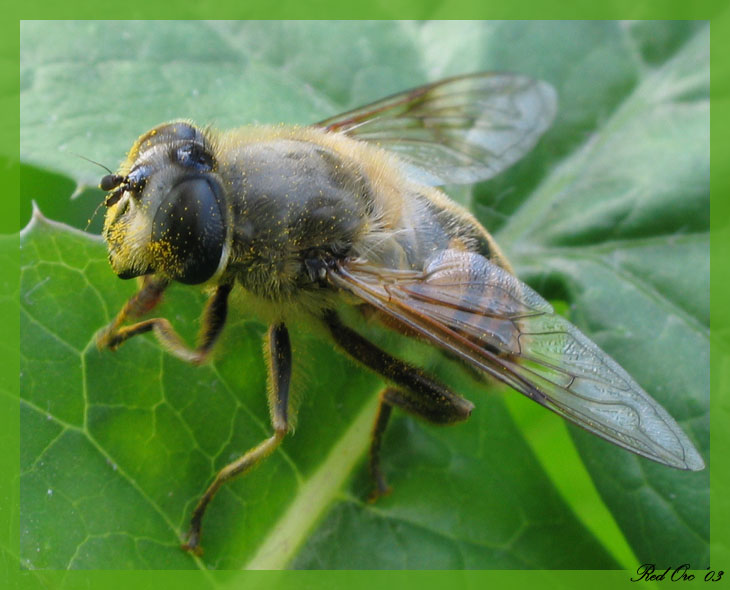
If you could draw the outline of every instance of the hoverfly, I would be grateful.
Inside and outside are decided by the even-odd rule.
[[[436,423],[454,423],[468,418],[473,404],[418,368],[388,354],[341,319],[343,307],[353,306],[390,328],[423,339],[473,368],[497,379],[572,422],[621,447],[668,466],[688,470],[702,470],[704,461],[675,421],[621,367],[514,275],[495,241],[474,217],[446,197],[435,185],[481,181],[506,169],[530,151],[552,122],[556,112],[557,95],[548,83],[510,73],[483,73],[447,79],[410,90],[310,126],[256,126],[227,131],[205,130],[185,121],[166,122],[140,136],[117,172],[101,179],[107,210],[103,232],[114,272],[123,279],[142,276],[141,287],[97,339],[98,347],[115,349],[130,337],[152,331],[165,349],[187,362],[202,363],[208,358],[226,322],[228,296],[235,287],[254,299],[270,324],[267,341],[270,372],[269,404],[273,434],[220,471],[195,508],[184,549],[199,552],[202,519],[210,499],[227,480],[245,473],[277,448],[292,424],[289,390],[292,361],[287,322],[302,311],[322,322],[338,347],[390,383],[382,392],[372,436],[370,466],[377,498],[388,490],[380,464],[380,441],[394,407]],[[152,311],[172,281],[212,287],[196,348],[188,348],[167,319],[155,318],[124,325]]]

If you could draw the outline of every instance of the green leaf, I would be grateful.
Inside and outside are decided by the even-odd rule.
[[[682,473],[638,458],[577,429],[569,429],[582,459],[572,459],[561,420],[512,392],[478,384],[425,348],[390,337],[385,344],[434,372],[478,405],[469,422],[440,429],[398,415],[385,436],[384,462],[394,493],[371,506],[364,501],[370,488],[364,461],[381,381],[346,361],[307,321],[292,327],[295,362],[294,388],[301,400],[297,430],[257,471],[222,488],[206,515],[201,560],[178,550],[193,506],[218,469],[270,434],[261,341],[266,326],[236,303],[212,364],[196,368],[169,357],[148,335],[132,339],[115,353],[96,351],[93,335],[112,318],[136,287],[113,277],[100,239],[37,216],[21,234],[21,560],[26,568],[229,568],[252,567],[349,568],[610,568],[644,562],[706,566],[709,538],[709,473]],[[708,460],[709,257],[708,28],[664,23],[662,43],[649,44],[650,34],[614,23],[366,23],[192,23],[24,22],[21,28],[21,156],[29,179],[46,174],[48,182],[24,182],[24,196],[55,207],[53,216],[82,227],[86,220],[63,216],[68,180],[83,188],[104,173],[69,152],[81,153],[113,167],[140,133],[162,121],[183,117],[224,127],[254,122],[308,123],[427,80],[482,69],[512,70],[548,80],[557,88],[561,103],[556,124],[535,150],[510,171],[462,196],[503,246],[521,278],[564,306],[571,319],[619,362],[677,418]],[[205,296],[193,287],[175,286],[159,310],[192,343]]]
[[[709,36],[705,27],[657,71],[650,72],[603,125],[600,134],[557,167],[508,222],[498,236],[514,245],[514,257],[518,262],[518,274],[537,285],[547,280],[571,303],[577,323],[618,360],[681,423],[703,450],[709,448]],[[709,563],[707,507],[708,475],[666,473],[660,466],[630,458],[615,459],[604,447],[576,429],[574,437],[601,494],[643,563],[661,546],[665,562]],[[669,533],[675,541],[664,547],[659,538]]]

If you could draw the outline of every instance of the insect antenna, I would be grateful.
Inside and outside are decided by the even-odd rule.
[[[98,166],[108,172],[108,175],[104,176],[99,186],[101,189],[106,191],[110,190],[107,186],[111,183],[116,182],[115,186],[120,183],[115,181],[119,178],[121,182],[122,177],[114,174],[108,167],[98,162],[80,154],[73,152],[69,152],[69,153]],[[97,214],[101,206],[107,203],[106,199],[100,202],[95,209],[92,215],[88,220],[84,231],[87,231]]]
[[[73,152],[69,152],[69,153],[87,161],[100,167],[107,171],[110,175],[113,175],[113,172],[109,168],[102,164],[96,161],[77,153]]]

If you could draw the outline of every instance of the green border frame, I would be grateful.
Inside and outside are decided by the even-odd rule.
[[[164,1],[129,0],[122,9],[90,0],[76,0],[51,7],[41,0],[32,0],[19,6],[7,7],[0,28],[0,69],[0,125],[3,140],[0,144],[0,182],[4,195],[0,202],[0,233],[15,230],[19,214],[18,146],[19,142],[19,20],[27,19],[102,18],[310,18],[417,18],[466,19],[511,18],[534,19],[626,19],[694,19],[711,21],[711,319],[712,339],[711,362],[711,447],[715,453],[711,474],[711,569],[726,571],[724,582],[730,579],[730,462],[721,459],[730,448],[730,396],[730,264],[730,141],[730,0],[657,0],[640,4],[635,0],[613,0],[597,7],[585,0],[532,0],[487,7],[482,0],[380,0],[372,6],[345,5],[341,0],[284,0],[269,8],[261,4],[241,6],[240,0],[200,1],[187,5],[176,4],[173,14]],[[628,585],[634,572],[559,571],[349,572],[319,571],[306,572],[116,571],[23,571],[19,570],[19,409],[19,267],[17,234],[0,235],[0,323],[4,328],[0,343],[0,445],[4,450],[0,457],[0,586],[8,588],[134,588],[141,590],[172,586],[182,589],[231,588],[340,588],[346,584],[353,590],[380,585],[423,590],[458,586],[466,590],[493,584],[506,589],[527,587],[600,589]],[[704,583],[705,570],[698,570],[693,584]]]

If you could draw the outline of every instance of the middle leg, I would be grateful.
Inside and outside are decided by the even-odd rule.
[[[291,372],[291,348],[288,330],[282,322],[271,326],[268,333],[269,373],[270,388],[269,395],[271,418],[274,433],[269,437],[220,470],[197,504],[193,512],[189,531],[183,549],[198,554],[202,554],[200,543],[202,520],[208,505],[219,489],[229,480],[245,474],[274,452],[288,431],[289,423],[288,403]]]

